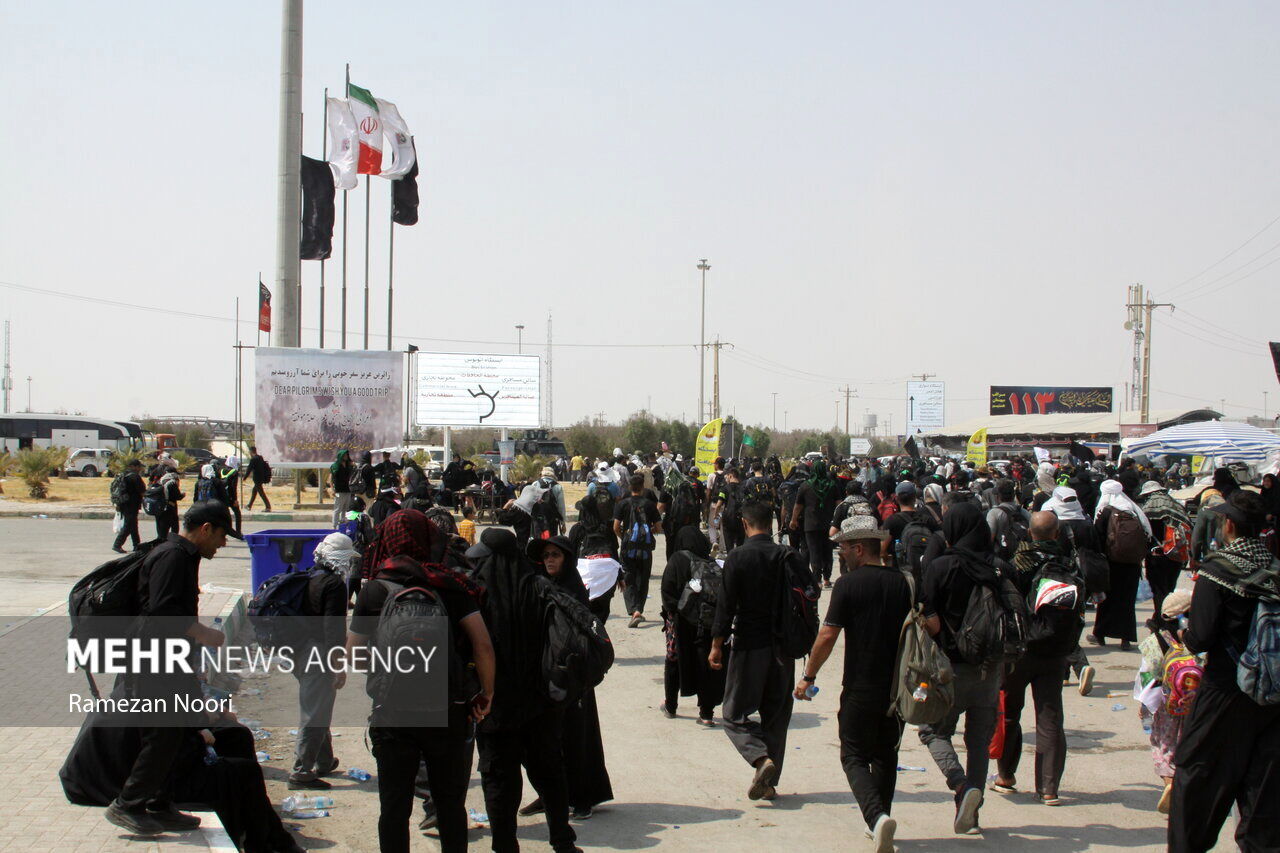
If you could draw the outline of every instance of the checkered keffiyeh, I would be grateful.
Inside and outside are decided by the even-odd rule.
[[[367,580],[378,577],[384,573],[417,577],[432,587],[463,592],[479,600],[481,593],[480,587],[459,571],[446,565],[444,560],[449,538],[422,512],[415,510],[400,510],[389,516],[378,529],[378,535],[365,557],[362,569],[363,577]]]

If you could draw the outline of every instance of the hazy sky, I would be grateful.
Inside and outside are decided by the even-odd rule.
[[[322,89],[340,93],[346,61],[355,82],[396,103],[415,135],[422,164],[420,224],[396,230],[397,348],[514,350],[515,323],[526,324],[525,344],[543,347],[548,309],[560,343],[684,344],[655,349],[557,348],[554,361],[555,422],[562,424],[599,411],[615,419],[641,408],[693,420],[697,408],[698,258],[710,259],[707,331],[737,345],[722,354],[722,408],[748,422],[770,423],[774,391],[781,425],[830,427],[844,382],[857,389],[854,421],[867,409],[903,424],[905,377],[926,371],[947,382],[949,421],[983,414],[988,384],[1116,385],[1128,380],[1131,339],[1124,330],[1126,286],[1139,281],[1178,311],[1155,322],[1153,408],[1194,407],[1225,398],[1228,416],[1261,414],[1264,391],[1279,391],[1264,341],[1280,336],[1275,324],[1280,261],[1279,54],[1280,6],[1270,3],[762,3],[738,2],[366,4],[309,3],[304,30],[305,153],[320,156]],[[0,151],[0,282],[229,319],[240,296],[245,342],[252,342],[258,272],[273,286],[280,24],[279,3],[0,3],[0,63],[8,104]],[[0,286],[0,317],[12,319],[16,410],[26,408],[28,374],[37,411],[63,407],[103,415],[232,413],[235,324],[77,301]],[[374,179],[373,345],[385,345],[387,183]],[[364,189],[351,193],[350,340],[359,343]],[[316,327],[319,263],[305,263],[305,326]],[[340,248],[327,266],[329,328],[338,328]]]

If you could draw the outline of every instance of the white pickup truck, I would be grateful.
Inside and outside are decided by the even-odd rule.
[[[77,474],[88,477],[96,477],[108,471],[108,461],[112,454],[112,450],[101,448],[78,448],[71,453],[66,464],[67,474]]]

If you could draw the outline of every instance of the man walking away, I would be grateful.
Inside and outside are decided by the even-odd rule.
[[[878,853],[892,853],[896,822],[890,815],[896,783],[897,759],[904,724],[897,714],[888,714],[900,632],[912,604],[912,591],[903,572],[883,564],[880,549],[889,536],[869,513],[851,515],[842,522],[840,532],[832,537],[850,571],[837,579],[822,627],[803,674],[794,690],[794,698],[806,701],[811,699],[807,691],[832,651],[841,631],[846,630],[843,684],[838,715],[842,765]]]
[[[713,523],[718,526],[722,548],[722,553],[727,554],[743,543],[745,535],[742,525],[741,507],[744,501],[739,472],[736,468],[730,468],[718,479],[717,492],[714,498],[713,509]]]
[[[124,553],[123,544],[126,538],[131,539],[132,547],[136,550],[140,543],[140,535],[138,527],[138,514],[142,506],[143,495],[146,488],[141,476],[142,462],[136,458],[129,462],[125,471],[118,475],[111,487],[111,496],[117,511],[123,518],[123,525],[113,543],[112,550],[118,553]]]
[[[156,491],[157,499],[153,500],[154,515],[158,539],[165,540],[171,534],[177,534],[179,525],[178,502],[186,496],[180,489],[180,474],[173,471],[166,471],[160,478],[158,483],[148,489]]]
[[[991,549],[991,535],[981,509],[970,501],[948,507],[943,519],[943,534],[947,547],[943,554],[925,566],[921,599],[930,632],[935,634],[955,669],[955,700],[951,712],[937,725],[922,725],[919,729],[920,740],[928,749],[955,795],[956,815],[953,827],[955,834],[966,834],[978,827],[978,811],[982,803],[989,762],[988,752],[996,721],[1000,674],[1000,666],[967,661],[958,649],[956,635],[963,624],[972,594],[978,585],[997,586],[1002,568],[1007,573],[1012,569],[1001,561],[999,568]],[[962,767],[951,741],[962,713],[965,717],[966,764]]]
[[[793,707],[794,659],[782,654],[777,643],[778,609],[783,592],[790,596],[790,579],[781,574],[787,570],[809,590],[815,585],[813,577],[797,552],[771,541],[772,511],[767,507],[755,503],[742,509],[748,539],[727,558],[724,568],[724,593],[719,600],[712,632],[712,648],[708,659],[712,670],[724,667],[724,642],[732,634],[731,650],[728,661],[723,712],[727,735],[742,757],[756,770],[747,794],[751,800],[774,799],[784,760],[787,734]],[[758,712],[759,722],[750,718]]]
[[[1077,647],[1084,623],[1085,585],[1059,538],[1059,523],[1053,512],[1041,511],[1032,515],[1029,546],[1018,553],[1014,583],[1026,599],[1031,618],[1027,652],[1005,675],[1005,734],[1003,754],[997,759],[998,774],[991,788],[1000,794],[1016,793],[1016,773],[1023,750],[1021,720],[1027,686],[1031,687],[1036,723],[1035,788],[1039,800],[1047,805],[1059,805],[1059,785],[1065,768],[1067,743],[1063,727],[1062,674],[1068,666],[1067,658]]]
[[[345,579],[346,559],[331,559],[331,554],[338,553],[346,557],[347,549],[337,550],[334,544],[327,539],[316,546],[315,565],[304,593],[301,623],[307,635],[297,647],[293,674],[298,681],[300,719],[294,766],[288,780],[289,789],[326,790],[332,786],[322,778],[336,769],[339,762],[333,754],[330,726],[339,678],[325,665],[334,649],[342,648],[346,639],[346,613],[349,598]],[[311,662],[314,653],[319,660]],[[329,534],[340,538],[344,534]]]
[[[1257,631],[1260,656],[1254,661],[1274,672],[1277,666],[1275,642],[1275,613],[1280,604],[1280,570],[1260,537],[1267,511],[1259,495],[1241,490],[1207,510],[1220,516],[1222,547],[1201,564],[1193,592],[1189,626],[1182,638],[1191,653],[1208,652],[1203,680],[1186,721],[1175,757],[1176,765],[1167,840],[1171,853],[1208,851],[1216,845],[1218,834],[1234,803],[1239,813],[1235,839],[1241,851],[1280,851],[1280,823],[1275,820],[1275,804],[1280,803],[1280,706],[1272,694],[1272,704],[1261,704],[1239,687],[1237,662],[1252,645],[1251,630]]]
[[[216,648],[226,642],[223,633],[197,622],[200,559],[212,559],[233,532],[230,513],[220,503],[193,503],[183,519],[183,531],[172,533],[145,557],[138,576],[139,617],[135,636],[143,640],[163,641],[182,636],[201,645]],[[178,812],[168,800],[167,787],[177,754],[189,730],[172,718],[159,721],[163,725],[140,727],[141,745],[123,788],[104,814],[109,822],[137,835],[153,835],[168,831],[183,831],[198,828],[200,819]],[[196,674],[151,670],[125,677],[127,698],[163,701],[165,707],[175,707],[175,695],[198,701],[202,695]]]
[[[1016,486],[1013,480],[1007,479],[996,480],[995,491],[998,503],[987,512],[986,519],[992,533],[994,550],[997,556],[1007,561],[1012,560],[1021,542],[1028,538],[1027,528],[1030,522],[1030,514],[1016,501]]]
[[[629,481],[630,495],[616,504],[614,512],[613,529],[621,544],[619,549],[623,568],[624,601],[631,616],[629,627],[636,628],[643,620],[643,614],[648,595],[656,536],[662,533],[660,514],[656,504],[644,494],[644,478],[640,475],[632,475]]]
[[[334,493],[334,500],[333,525],[335,529],[347,520],[346,516],[350,512],[353,502],[353,496],[350,481],[355,469],[351,461],[349,450],[343,449],[338,451],[335,461],[330,465],[330,472]]]
[[[255,498],[260,497],[267,512],[271,512],[271,504],[265,492],[265,486],[271,482],[272,470],[268,462],[258,454],[256,446],[250,446],[249,472],[253,482],[253,487],[247,508],[252,510]]]

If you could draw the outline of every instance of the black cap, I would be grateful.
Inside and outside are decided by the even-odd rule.
[[[1222,515],[1238,524],[1245,524],[1249,523],[1248,517],[1244,511],[1237,507],[1228,500],[1225,500],[1205,508],[1210,511]]]
[[[193,503],[185,513],[183,519],[185,528],[197,528],[207,523],[224,530],[228,536],[243,541],[243,535],[235,531],[235,527],[230,511],[227,506],[216,500]]]

